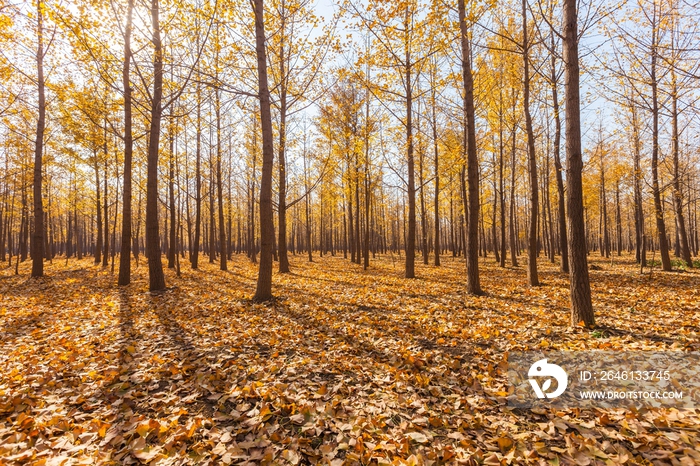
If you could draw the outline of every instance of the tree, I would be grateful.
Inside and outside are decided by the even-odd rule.
[[[558,93],[558,76],[556,60],[556,53],[554,33],[551,34],[550,63],[550,83],[552,94],[552,103],[554,115],[555,130],[554,141],[554,159],[557,190],[557,202],[559,243],[561,251],[561,255],[560,270],[565,273],[569,273],[569,264],[565,201],[564,181],[563,180],[561,157],[561,126],[560,107]]]
[[[158,211],[158,163],[161,123],[163,108],[163,51],[161,35],[159,0],[151,0],[152,41],[153,45],[153,73],[154,78],[151,105],[149,136],[147,154],[146,233],[146,252],[149,269],[149,291],[157,291],[165,289],[165,281],[163,271],[159,234]]]
[[[537,269],[537,251],[538,211],[539,207],[538,194],[539,190],[535,144],[535,140],[530,109],[530,59],[529,55],[530,45],[528,37],[527,11],[526,0],[522,0],[522,28],[523,32],[522,43],[523,67],[523,104],[527,137],[528,169],[530,180],[530,214],[528,244],[528,265],[527,274],[530,287],[539,285]]]
[[[44,218],[42,188],[43,178],[42,164],[43,160],[44,138],[46,115],[45,81],[43,65],[45,52],[43,40],[44,30],[43,20],[44,14],[44,4],[43,0],[37,0],[36,4],[37,14],[37,49],[36,56],[37,72],[38,116],[36,130],[33,185],[34,207],[34,227],[31,244],[32,252],[32,277],[43,277],[44,248]]]
[[[468,220],[467,227],[467,242],[466,246],[467,260],[467,289],[469,293],[476,295],[482,294],[479,277],[478,258],[478,242],[479,200],[479,174],[476,139],[473,81],[471,59],[471,50],[466,15],[465,0],[458,0],[458,6],[462,69],[462,80],[464,88],[464,111],[466,119],[466,145],[468,197],[468,209],[465,203],[465,208]]]
[[[260,191],[260,211],[261,249],[256,291],[253,300],[257,302],[269,301],[272,297],[272,258],[274,238],[273,212],[272,205],[272,175],[274,154],[273,149],[273,135],[272,120],[270,108],[270,95],[268,84],[266,46],[264,16],[264,0],[252,0],[255,19],[255,30],[258,84],[258,95],[262,135],[262,167]]]
[[[578,43],[579,39],[578,35],[577,0],[563,0],[563,57],[565,73],[565,96],[567,187],[568,194],[566,207],[568,223],[570,270],[571,325],[582,323],[589,328],[595,325],[594,313],[592,305],[588,270],[585,226],[584,222],[582,176],[583,162],[581,147],[580,90]]]
[[[130,78],[131,56],[131,41],[134,0],[128,0],[126,15],[126,22],[123,34],[124,38],[124,50],[122,66],[122,77],[124,108],[124,150],[123,187],[121,245],[118,284],[124,286],[130,284],[131,266],[131,249],[132,233],[131,229],[132,205],[132,171],[133,145],[132,122],[132,94]]]

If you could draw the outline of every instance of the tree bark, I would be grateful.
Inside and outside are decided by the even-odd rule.
[[[655,25],[652,32],[651,45],[651,61],[650,68],[652,111],[652,157],[651,161],[652,179],[652,187],[655,211],[657,231],[659,236],[659,249],[663,271],[671,271],[671,263],[668,242],[661,198],[661,192],[659,184],[658,171],[659,141],[659,119],[658,86],[657,69],[658,25]]]
[[[102,259],[102,267],[108,267],[110,241],[109,228],[109,222],[108,181],[109,172],[108,169],[107,144],[105,139],[105,143],[103,149],[105,158],[104,161],[104,214],[105,218],[104,227],[104,247]],[[75,225],[76,229],[77,231],[77,225]]]
[[[370,97],[368,92],[365,102],[365,123],[364,146],[364,187],[365,215],[363,254],[363,270],[369,269],[370,231],[370,217],[371,195],[370,172],[370,147],[369,143],[370,131]],[[369,77],[369,69],[368,74]]]
[[[285,14],[283,13],[281,17],[280,38],[281,36],[279,62],[280,60],[280,93],[279,112],[280,120],[278,150],[278,166],[279,176],[278,199],[278,239],[279,273],[290,273],[287,249],[287,227],[286,216],[287,212],[286,199],[286,186],[287,182],[286,169],[286,128],[287,106],[287,79],[285,67]]]
[[[37,66],[38,116],[36,130],[33,178],[34,230],[32,234],[31,250],[32,260],[32,277],[43,277],[44,245],[44,218],[42,192],[43,172],[43,154],[46,110],[45,91],[45,82],[43,66],[44,53],[43,36],[43,0],[37,0],[37,49],[36,58]]]
[[[528,267],[527,271],[528,281],[530,286],[539,286],[537,266],[537,235],[539,204],[539,189],[534,134],[531,115],[529,106],[530,92],[529,57],[529,50],[527,17],[526,0],[522,0],[523,40],[523,104],[527,137],[528,159],[528,165],[530,181],[530,211],[528,245]]]
[[[102,226],[102,211],[100,189],[99,166],[97,156],[97,149],[93,153],[94,160],[95,178],[96,186],[95,184],[96,200],[96,222],[97,236],[95,248],[94,259],[95,266],[96,265],[100,264],[103,243]]]
[[[260,196],[261,252],[256,291],[253,300],[257,302],[269,301],[272,297],[272,259],[274,235],[272,200],[272,175],[274,154],[273,143],[273,132],[270,107],[270,94],[268,85],[267,62],[265,43],[264,14],[264,0],[253,0],[255,20],[256,50],[257,62],[259,99],[261,116],[263,155]]]
[[[221,108],[219,91],[218,88],[215,92],[216,130],[217,134],[216,161],[216,178],[218,205],[219,233],[220,257],[220,270],[227,271],[228,247],[226,236],[226,231],[224,215],[223,200],[222,169],[221,126]]]
[[[509,218],[509,243],[511,254],[511,267],[518,267],[517,254],[518,256],[517,243],[516,218],[516,205],[515,190],[516,170],[517,166],[516,161],[516,150],[517,121],[514,120],[511,132],[511,172],[510,195]],[[515,98],[515,92],[513,89],[513,115],[515,120],[516,101]]]
[[[118,285],[122,286],[130,284],[130,260],[132,236],[131,231],[132,220],[131,216],[132,178],[133,139],[132,130],[132,93],[130,81],[131,43],[133,8],[134,10],[134,0],[128,0],[126,23],[124,34],[124,55],[122,75],[122,82],[124,90],[124,170],[122,216],[121,246]],[[108,216],[105,211],[105,219]]]
[[[169,215],[170,219],[168,249],[168,268],[175,268],[175,263],[177,247],[176,240],[176,216],[175,193],[174,184],[175,186],[175,172],[174,135],[175,129],[174,118],[171,111],[170,119],[169,144],[169,164],[168,183],[169,205]]]
[[[151,0],[152,42],[154,46],[153,71],[154,84],[147,158],[147,185],[146,220],[146,254],[148,258],[149,274],[149,291],[159,291],[165,289],[165,281],[163,272],[159,233],[158,212],[158,160],[161,124],[162,110],[163,76],[163,53],[159,17],[159,0]]]
[[[412,91],[412,62],[411,51],[409,41],[409,16],[410,12],[407,2],[406,7],[406,15],[404,23],[405,43],[405,60],[406,112],[407,165],[408,170],[407,179],[408,211],[408,222],[406,234],[406,239],[405,278],[415,278],[415,243],[416,221],[416,198],[414,163],[414,143],[413,138],[412,115],[413,98]]]
[[[434,183],[434,249],[435,253],[434,266],[440,266],[440,254],[441,250],[440,237],[440,226],[439,203],[440,184],[439,161],[439,154],[437,128],[436,95],[435,83],[433,79],[431,83],[432,134],[433,143],[434,175],[435,176]]]
[[[605,184],[605,171],[604,164],[602,160],[603,152],[602,153],[603,148],[601,146],[601,159],[600,182],[601,211],[602,221],[602,240],[601,255],[606,258],[610,258],[610,240],[608,226],[607,201],[607,194]]]
[[[201,192],[201,106],[201,86],[199,81],[196,86],[196,104],[197,110],[196,119],[197,117],[196,128],[195,179],[195,229],[191,257],[191,268],[194,270],[198,269],[198,265],[201,230],[201,209],[202,205]]]
[[[556,56],[554,52],[554,38],[552,35],[551,68],[551,82],[555,128],[554,143],[554,159],[558,198],[557,202],[558,214],[559,245],[561,252],[561,256],[560,270],[565,273],[569,273],[569,265],[568,246],[565,201],[565,194],[561,158],[561,127],[560,108],[558,94],[558,85],[556,71]]]
[[[466,144],[467,166],[468,204],[467,223],[466,265],[467,273],[467,291],[474,296],[483,294],[480,285],[478,262],[478,250],[479,194],[478,190],[479,174],[476,139],[473,81],[471,59],[471,50],[466,21],[465,0],[458,0],[462,69],[462,78],[464,90],[464,109],[466,120]]]
[[[565,108],[566,130],[567,192],[567,209],[570,263],[570,277],[571,325],[577,325],[581,322],[588,327],[595,326],[595,321],[591,298],[587,258],[586,236],[584,218],[582,176],[583,163],[581,149],[580,110],[580,80],[578,48],[577,5],[576,0],[564,0],[563,5],[564,46],[563,54],[565,69],[565,84],[566,104]]]
[[[639,132],[639,122],[637,116],[637,111],[634,102],[631,102],[631,124],[633,135],[634,180],[634,214],[635,228],[636,250],[636,260],[644,267],[646,264],[646,255],[645,226],[641,185],[642,181],[641,162],[641,144]]]
[[[672,78],[671,100],[672,99],[672,144],[673,164],[673,172],[674,204],[676,213],[677,225],[677,232],[680,242],[680,253],[681,257],[686,264],[688,268],[692,268],[693,264],[689,246],[684,214],[683,213],[683,194],[681,188],[679,162],[679,143],[678,114],[678,94],[675,74]]]

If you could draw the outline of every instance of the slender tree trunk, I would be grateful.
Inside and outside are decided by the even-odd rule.
[[[363,254],[364,260],[362,269],[367,270],[369,267],[370,235],[370,208],[371,204],[370,167],[370,106],[370,96],[368,91],[365,101],[364,155],[364,176],[365,224]],[[369,78],[369,66],[367,69],[367,75]]]
[[[580,117],[580,97],[578,44],[577,5],[576,0],[563,0],[563,25],[564,29],[563,54],[565,68],[566,120],[566,150],[567,172],[567,207],[570,262],[571,316],[571,325],[577,325],[581,322],[588,327],[594,326],[595,322],[591,299],[587,257],[586,237],[583,207],[583,198],[582,175],[583,164],[581,148]]]
[[[641,184],[643,178],[641,168],[641,142],[639,132],[639,122],[637,116],[637,111],[634,102],[631,102],[631,123],[633,135],[633,146],[634,151],[633,155],[634,163],[634,214],[635,228],[636,250],[636,260],[644,267],[646,264],[646,252],[645,225]]]
[[[100,264],[103,244],[102,227],[102,211],[100,189],[99,164],[97,158],[97,151],[93,151],[95,175],[96,189],[96,217],[97,238],[95,247],[94,262],[96,265]]]
[[[620,256],[623,248],[622,231],[621,207],[620,204],[620,182],[619,177],[616,183],[616,189],[615,193],[616,199],[616,225],[617,255]]]
[[[608,226],[607,203],[607,196],[605,184],[605,171],[603,162],[601,157],[600,187],[601,193],[602,240],[601,255],[609,259],[610,255],[610,240]],[[602,151],[601,156],[602,158]]]
[[[478,189],[479,177],[479,172],[476,140],[474,98],[471,56],[471,48],[466,21],[465,0],[458,0],[462,69],[462,78],[464,90],[464,109],[466,120],[466,143],[468,198],[467,241],[466,247],[467,291],[474,296],[483,294],[480,284],[478,262],[478,249],[479,195]]]
[[[440,237],[440,226],[439,203],[440,184],[439,161],[439,154],[437,128],[436,101],[436,94],[435,83],[431,81],[432,136],[433,142],[434,164],[434,223],[434,245],[435,255],[434,266],[440,266],[440,254],[441,250]]]
[[[174,118],[171,111],[170,119],[169,144],[169,173],[168,182],[170,227],[169,231],[168,252],[168,268],[175,268],[177,246],[176,243],[176,216],[175,193],[174,184],[175,186],[175,160],[174,147],[175,129]]]
[[[285,48],[285,22],[286,16],[283,12],[281,16],[280,37],[280,52],[279,56],[280,90],[279,112],[280,120],[278,148],[278,165],[279,175],[278,198],[278,239],[279,273],[290,273],[287,247],[287,225],[286,186],[287,182],[286,169],[286,128],[287,106],[287,71],[285,68],[286,63]]]
[[[220,270],[227,271],[227,263],[228,255],[225,222],[224,216],[223,199],[222,170],[221,124],[221,115],[219,89],[215,90],[216,131],[217,133],[216,162],[216,174],[217,178],[216,182],[217,188],[218,207],[219,229],[220,259]]]
[[[216,248],[216,229],[215,196],[215,162],[212,157],[212,150],[213,144],[211,132],[210,132],[209,145],[210,148],[209,153],[209,227],[207,238],[208,238],[208,251],[209,263],[213,263],[215,261],[217,249]]]
[[[159,237],[158,208],[158,160],[161,124],[162,110],[163,76],[163,53],[159,17],[159,0],[151,0],[152,42],[154,46],[153,73],[154,82],[147,159],[147,188],[146,223],[146,254],[148,258],[149,272],[149,291],[165,290],[165,286]]]
[[[561,161],[560,149],[561,145],[561,125],[560,110],[558,94],[558,83],[556,71],[556,57],[554,52],[554,39],[552,35],[551,72],[551,79],[554,119],[555,124],[554,147],[554,161],[555,165],[558,200],[558,216],[559,244],[562,257],[561,256],[560,270],[565,273],[569,273],[569,261],[566,219],[565,202],[565,196],[563,176],[563,169]]]
[[[81,232],[81,228],[79,220],[78,221],[77,202],[73,207],[73,212],[76,234],[76,251],[77,259],[80,260],[82,259],[82,249]],[[77,189],[76,191],[76,199],[77,197]]]
[[[412,119],[413,115],[412,74],[412,61],[409,37],[409,18],[410,12],[407,2],[404,23],[405,45],[405,76],[406,98],[406,128],[407,150],[407,168],[408,222],[406,234],[406,239],[405,278],[415,278],[415,241],[416,223],[415,200],[416,195],[414,165],[414,148]]]
[[[31,244],[32,254],[32,277],[43,277],[44,245],[44,218],[42,193],[43,171],[42,172],[46,106],[45,95],[45,83],[43,65],[44,54],[43,33],[43,0],[37,0],[37,51],[36,55],[37,69],[38,109],[38,115],[36,132],[33,179],[34,227]]]
[[[546,175],[544,185],[544,193],[546,201],[545,205],[546,207],[546,217],[542,216],[548,220],[548,224],[549,254],[550,262],[554,264],[555,260],[556,247],[555,234],[552,211],[550,190],[551,182],[550,157],[548,150],[546,157]],[[543,234],[547,234],[544,231]],[[548,137],[549,139],[549,132]]]
[[[313,262],[312,248],[311,243],[311,217],[309,187],[307,164],[307,152],[304,140],[303,160],[304,168],[304,186],[306,195],[305,196],[305,234],[306,248],[308,255],[308,261]]]
[[[498,214],[498,203],[499,193],[497,188],[496,173],[494,173],[493,188],[493,203],[492,226],[493,248],[496,263],[501,264],[498,236],[497,222]],[[494,155],[494,167],[495,165],[495,153]]]
[[[425,193],[424,189],[425,185],[424,180],[424,154],[422,144],[419,148],[419,173],[420,195],[421,221],[421,244],[422,248],[423,262],[426,266],[429,264],[428,251],[428,241],[427,234],[428,230],[427,225],[427,212],[425,198]],[[420,133],[420,126],[418,130]]]
[[[506,229],[505,194],[504,165],[504,152],[505,148],[504,137],[504,119],[503,96],[502,86],[500,90],[499,109],[499,162],[498,166],[499,176],[500,210],[500,236],[500,244],[501,250],[499,266],[503,268],[505,267],[507,251],[506,246]]]
[[[255,216],[255,178],[257,162],[257,150],[258,146],[257,139],[258,132],[257,123],[257,119],[254,115],[253,120],[253,153],[251,182],[250,193],[250,203],[249,226],[249,253],[252,264],[257,264],[257,248],[256,239]]]
[[[105,218],[104,227],[104,249],[102,257],[102,267],[107,267],[109,259],[109,248],[110,244],[109,225],[109,215],[108,178],[109,174],[108,167],[107,146],[106,139],[103,148],[105,158],[104,163],[104,214]]]
[[[348,231],[346,235],[350,250],[351,262],[357,262],[356,255],[355,241],[354,237],[355,235],[353,209],[352,182],[350,167],[350,162],[348,159],[346,172],[347,176],[347,188],[348,196],[347,194],[348,204]],[[359,251],[356,252],[359,256]]]
[[[252,4],[254,8],[258,80],[258,84],[263,145],[263,159],[260,196],[261,255],[256,290],[253,300],[259,302],[270,300],[272,296],[272,252],[274,240],[274,233],[272,199],[272,176],[274,152],[273,145],[273,132],[270,107],[270,95],[268,86],[267,63],[265,44],[264,15],[264,5],[263,0],[253,0]]]
[[[652,157],[651,161],[652,179],[652,187],[656,219],[656,224],[659,237],[659,249],[663,271],[671,271],[671,262],[669,252],[668,239],[666,231],[658,172],[659,140],[659,115],[658,92],[657,63],[657,56],[658,26],[655,26],[652,33],[651,44],[651,62],[650,67],[652,110]],[[658,8],[654,5],[654,9]]]
[[[202,227],[201,222],[202,218],[201,211],[202,204],[201,193],[201,131],[201,86],[199,81],[196,86],[196,105],[197,109],[196,113],[196,137],[195,170],[195,226],[194,239],[192,247],[191,260],[191,268],[194,270],[198,269],[198,265],[201,230]]]
[[[509,235],[509,239],[511,254],[511,266],[516,267],[518,266],[517,255],[517,243],[516,220],[516,207],[515,188],[516,166],[516,143],[517,123],[514,121],[511,138],[511,175],[510,198],[510,202]],[[515,110],[515,101],[514,103],[513,110]]]
[[[131,215],[133,142],[132,129],[132,92],[130,84],[131,45],[132,23],[134,0],[128,0],[126,23],[124,34],[124,56],[122,74],[122,82],[124,90],[124,178],[123,187],[122,220],[120,259],[118,285],[122,286],[130,284],[130,260],[132,236],[131,231],[132,220]],[[104,217],[107,218],[107,212]]]
[[[677,232],[680,242],[680,256],[689,268],[693,268],[693,264],[688,241],[685,218],[683,212],[683,194],[681,189],[679,159],[679,143],[677,83],[674,75],[672,79],[672,88],[671,92],[672,106],[672,142],[673,164],[673,172],[674,204],[676,212],[677,226]]]
[[[359,154],[357,150],[354,150],[355,159],[354,164],[354,174],[355,204],[356,208],[355,227],[355,231],[354,235],[355,243],[354,247],[356,252],[356,263],[360,265],[362,256],[361,235],[361,225],[362,219],[360,197],[360,165]]]
[[[528,165],[530,181],[530,211],[528,245],[528,267],[527,271],[528,281],[530,286],[539,286],[537,266],[537,235],[539,202],[538,195],[539,189],[534,134],[529,106],[530,90],[529,61],[529,47],[527,17],[526,0],[522,0],[523,38],[523,103],[527,136],[528,158]]]

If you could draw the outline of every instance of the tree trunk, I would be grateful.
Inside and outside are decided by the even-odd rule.
[[[149,274],[149,291],[159,291],[165,289],[165,281],[163,271],[159,235],[158,210],[158,160],[161,124],[162,110],[163,76],[163,53],[159,20],[159,0],[151,0],[152,38],[154,49],[154,57],[153,61],[154,71],[154,82],[147,160],[147,185],[146,220],[146,254],[148,258]]]
[[[209,228],[207,237],[208,239],[208,251],[209,263],[213,263],[215,261],[217,249],[216,248],[216,232],[215,209],[214,205],[215,201],[215,197],[214,193],[215,187],[215,162],[212,157],[212,148],[213,144],[211,132],[210,131],[209,144],[209,205]]]
[[[435,178],[434,181],[434,244],[435,255],[434,266],[440,266],[440,252],[441,252],[440,237],[439,195],[440,189],[439,159],[436,106],[436,94],[435,83],[431,82],[432,135],[433,139],[434,167]]]
[[[554,39],[552,35],[551,68],[551,79],[553,106],[555,126],[554,145],[554,159],[556,174],[558,201],[558,214],[559,244],[562,257],[561,256],[560,270],[565,273],[569,273],[569,261],[567,232],[565,202],[565,194],[560,151],[561,143],[561,126],[560,109],[558,97],[558,87],[556,71],[556,56],[554,52]]]
[[[516,166],[516,144],[517,122],[514,122],[511,137],[511,176],[509,220],[509,239],[511,254],[511,266],[516,267],[518,266],[517,255],[517,243],[516,220],[516,207],[515,188]],[[515,102],[514,100],[513,112],[515,115]]]
[[[355,224],[355,231],[354,235],[355,243],[354,247],[356,252],[356,263],[360,265],[362,256],[361,237],[361,224],[362,218],[360,205],[360,163],[358,150],[354,149],[355,161],[355,167],[354,178],[355,182],[354,186],[355,190],[356,219]]]
[[[365,123],[364,146],[365,151],[364,156],[364,176],[365,224],[363,252],[363,270],[369,269],[370,231],[370,207],[371,203],[370,194],[370,151],[369,139],[370,135],[370,96],[368,91],[365,101]],[[367,74],[369,78],[369,67]]]
[[[606,258],[610,258],[610,240],[608,226],[607,203],[607,196],[605,184],[605,171],[602,159],[603,154],[601,146],[601,166],[600,179],[602,223],[602,240],[601,255]]]
[[[582,176],[583,163],[581,149],[580,116],[580,79],[578,49],[577,0],[564,0],[563,5],[564,46],[563,55],[565,67],[565,84],[566,104],[565,108],[566,124],[566,151],[567,173],[567,207],[570,261],[571,325],[577,325],[581,322],[588,327],[594,326],[595,322],[591,299],[587,257],[586,236],[584,218]]]
[[[272,297],[272,251],[274,239],[273,211],[272,206],[272,175],[274,154],[273,150],[273,132],[270,107],[270,95],[268,86],[267,63],[265,44],[264,15],[264,7],[263,0],[253,0],[255,20],[256,50],[261,124],[262,128],[263,158],[260,194],[260,212],[261,246],[260,263],[256,291],[253,300],[258,302],[269,301]]]
[[[677,232],[680,242],[680,256],[686,264],[688,268],[693,268],[693,263],[688,242],[688,238],[683,211],[683,194],[681,188],[679,162],[679,131],[678,127],[677,86],[674,74],[673,78],[671,94],[672,104],[672,141],[673,163],[673,174],[674,204],[676,212],[677,226]]]
[[[406,5],[406,14],[404,22],[405,46],[405,66],[406,106],[406,128],[407,150],[407,167],[408,171],[407,178],[408,212],[408,224],[406,234],[406,239],[405,278],[415,278],[415,237],[416,227],[415,196],[414,149],[412,118],[413,95],[412,94],[412,60],[409,39],[408,41],[409,19],[410,11],[407,3]]]
[[[634,151],[633,155],[634,161],[634,214],[635,228],[636,250],[636,260],[644,267],[646,264],[646,253],[645,226],[641,185],[643,179],[641,169],[641,144],[639,132],[639,125],[635,103],[631,101],[631,127],[632,125]]]
[[[217,132],[216,163],[216,178],[218,205],[219,232],[220,262],[220,270],[227,271],[227,264],[228,254],[224,214],[223,203],[222,166],[221,127],[221,115],[219,89],[215,90],[216,131]]]
[[[278,198],[278,239],[279,273],[290,273],[287,247],[287,225],[286,186],[287,182],[286,169],[286,128],[287,106],[287,79],[285,67],[285,22],[286,16],[283,12],[281,16],[280,37],[280,52],[279,56],[280,90],[279,113],[280,119],[278,149],[278,167],[279,175]]]
[[[424,154],[422,144],[419,148],[419,173],[420,195],[421,221],[421,243],[423,259],[423,263],[427,265],[429,264],[428,251],[428,241],[427,234],[428,230],[427,225],[427,213],[425,199],[424,167]],[[416,130],[420,132],[420,126]]]
[[[108,164],[106,140],[103,149],[105,157],[105,164],[104,168],[105,172],[104,181],[104,214],[105,218],[104,227],[104,249],[102,259],[102,267],[108,267],[110,241],[109,234],[109,214],[108,191]],[[77,225],[75,225],[76,229],[77,231]]]
[[[616,225],[617,255],[620,256],[623,248],[622,231],[621,207],[620,202],[620,182],[619,177],[616,183],[616,193],[615,191],[616,199]]]
[[[42,192],[43,172],[42,170],[46,108],[45,93],[45,85],[43,65],[44,54],[43,39],[43,0],[37,0],[37,48],[36,59],[37,63],[38,115],[36,131],[33,180],[34,226],[31,245],[32,253],[32,277],[43,277],[44,248],[44,218]]]
[[[103,244],[102,225],[102,211],[100,189],[99,164],[97,158],[97,151],[93,151],[95,175],[96,189],[96,218],[97,238],[95,247],[94,260],[95,265],[100,264]]]
[[[499,110],[499,162],[498,166],[499,176],[500,210],[500,219],[501,223],[500,228],[500,244],[501,250],[499,267],[505,267],[507,251],[506,246],[506,223],[505,200],[504,160],[504,151],[505,147],[503,134],[504,127],[503,91],[501,87],[500,91]]]
[[[175,193],[174,185],[175,183],[175,164],[174,143],[175,131],[174,118],[171,111],[170,119],[169,144],[169,175],[168,179],[169,209],[170,222],[168,248],[168,268],[175,268],[175,263],[177,247],[176,242],[176,216]]]
[[[529,106],[530,88],[529,63],[529,50],[527,17],[526,0],[522,0],[523,38],[523,103],[527,136],[528,158],[528,168],[530,180],[530,211],[528,245],[528,267],[527,271],[528,281],[530,286],[539,286],[537,266],[537,234],[539,201],[538,197],[539,189],[534,135],[530,110]]]
[[[477,295],[483,294],[480,285],[478,262],[478,249],[479,195],[478,189],[479,173],[476,139],[473,83],[471,59],[471,50],[466,21],[465,0],[458,0],[462,69],[462,78],[464,90],[464,105],[466,132],[467,173],[468,195],[467,240],[466,248],[467,290],[470,294]]]
[[[195,156],[196,160],[195,167],[195,226],[194,239],[192,247],[191,260],[191,268],[194,270],[198,269],[198,265],[201,230],[201,209],[202,205],[201,192],[201,86],[199,81],[196,86],[196,102],[197,112],[196,116],[197,120],[196,125],[196,151]]]
[[[660,190],[658,174],[659,136],[659,115],[657,70],[657,46],[658,34],[657,27],[653,29],[651,41],[651,61],[650,68],[652,109],[652,157],[651,161],[652,179],[652,187],[655,211],[657,229],[659,237],[659,249],[663,271],[671,271],[671,262],[669,253],[669,249]]]
[[[122,214],[122,225],[120,259],[118,285],[122,286],[130,284],[130,260],[132,236],[131,231],[132,220],[131,215],[133,139],[132,130],[132,93],[130,81],[131,44],[132,22],[134,0],[128,0],[126,24],[124,32],[124,55],[122,75],[122,82],[124,89],[124,172]],[[105,211],[105,219],[108,216]]]

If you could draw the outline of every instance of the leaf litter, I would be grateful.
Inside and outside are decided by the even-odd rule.
[[[131,286],[116,288],[113,275],[86,260],[47,265],[47,278],[33,281],[4,269],[0,286],[0,462],[7,464],[59,465],[82,464],[416,464],[573,464],[580,465],[655,464],[700,465],[700,416],[697,411],[658,410],[632,411],[606,409],[518,410],[507,407],[506,353],[535,349],[700,350],[700,273],[639,275],[634,264],[601,262],[591,279],[599,329],[569,328],[567,279],[551,265],[542,263],[544,287],[527,288],[522,268],[499,268],[487,260],[481,263],[484,297],[465,296],[463,261],[447,259],[443,267],[417,266],[418,280],[403,279],[397,260],[377,259],[367,272],[339,257],[323,257],[313,263],[293,259],[292,274],[274,274],[275,301],[257,305],[248,300],[255,285],[256,268],[243,257],[235,257],[230,272],[220,272],[214,264],[205,264],[200,271],[183,270],[182,278],[166,270],[167,292],[148,294],[146,267],[136,268]]]

